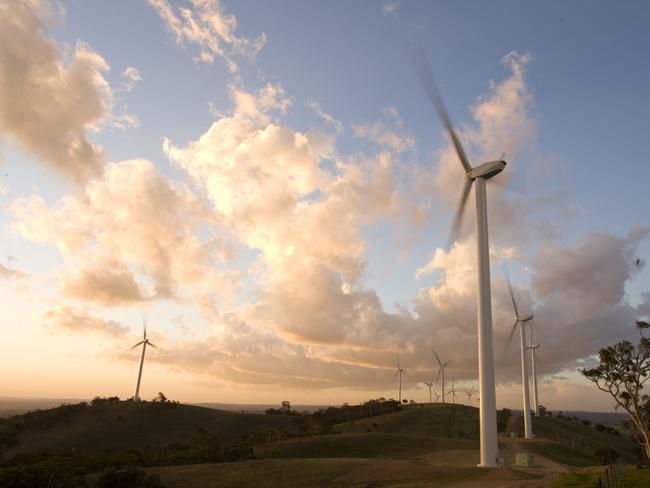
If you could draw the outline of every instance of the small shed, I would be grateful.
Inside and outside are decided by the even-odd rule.
[[[532,454],[528,453],[516,453],[515,456],[515,465],[522,466],[532,466],[534,461],[533,456]]]

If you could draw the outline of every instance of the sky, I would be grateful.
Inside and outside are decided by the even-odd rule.
[[[446,245],[462,181],[462,169],[409,61],[408,50],[419,44],[428,56],[449,112],[473,165],[505,157],[507,169],[488,183],[492,297],[498,407],[522,408],[518,344],[505,345],[514,320],[503,272],[508,267],[520,308],[533,313],[541,403],[553,410],[612,410],[612,401],[579,376],[577,369],[592,363],[599,348],[634,337],[634,321],[650,315],[650,276],[645,266],[650,247],[646,189],[649,178],[650,5],[646,2],[540,2],[414,1],[341,2],[180,0],[96,1],[0,0],[0,343],[0,397],[89,398],[99,395],[133,396],[136,379],[143,320],[154,348],[147,348],[141,396],[154,397],[159,391],[182,402],[339,404],[397,395],[396,358],[406,370],[404,397],[427,401],[428,389],[421,383],[437,374],[432,349],[450,363],[446,375],[460,391],[477,388],[476,279],[473,199],[468,207],[459,241]]]

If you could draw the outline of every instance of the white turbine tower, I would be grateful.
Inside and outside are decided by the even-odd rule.
[[[524,422],[525,438],[533,438],[532,423],[530,409],[530,403],[527,354],[528,345],[526,339],[526,323],[534,319],[532,314],[524,316],[519,314],[518,309],[511,284],[507,274],[506,279],[509,292],[512,303],[515,316],[515,321],[511,329],[508,339],[506,348],[508,347],[513,337],[515,331],[518,325],[520,330],[521,366]]]
[[[475,167],[471,166],[464,150],[455,132],[439,93],[425,54],[421,48],[413,52],[413,63],[426,92],[446,129],[464,171],[464,184],[452,229],[451,242],[455,241],[459,233],[463,215],[472,185],[476,181],[475,195],[476,200],[477,234],[478,290],[477,299],[480,418],[480,467],[497,467],[498,449],[495,380],[495,371],[494,367],[489,252],[486,189],[486,181],[503,171],[506,165],[505,161],[501,160],[487,162]]]
[[[393,381],[399,374],[399,391],[398,395],[400,405],[402,402],[402,375],[405,371],[404,369],[400,367],[399,355],[397,358],[397,368],[393,377]]]
[[[531,352],[531,361],[533,384],[533,403],[535,415],[537,418],[539,415],[539,402],[537,381],[536,364],[535,360],[536,358],[536,354],[535,350],[539,348],[539,344],[533,344],[533,332],[534,328],[531,324],[530,339],[530,343],[528,348]]]
[[[434,348],[431,349],[437,362],[439,366],[438,372],[436,378],[436,382],[440,380],[440,394],[442,399],[442,403],[445,403],[445,369],[449,363],[447,362],[442,362],[436,352]]]
[[[156,346],[150,342],[147,338],[147,334],[146,329],[147,325],[147,321],[146,316],[143,320],[143,340],[134,345],[131,350],[141,345],[143,346],[142,349],[141,359],[140,363],[138,376],[136,389],[134,398],[135,402],[140,400],[139,393],[144,360],[147,345],[155,348]]]

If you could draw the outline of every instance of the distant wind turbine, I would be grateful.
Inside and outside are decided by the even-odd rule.
[[[472,405],[472,401],[473,391],[471,390],[466,390],[466,394],[468,398],[470,408]]]
[[[442,400],[442,403],[445,403],[445,368],[448,366],[449,362],[442,362],[437,354],[435,348],[432,348],[432,351],[437,362],[439,366],[438,372],[436,377],[436,381],[440,380],[440,392]]]
[[[478,282],[477,305],[479,375],[480,417],[480,467],[497,467],[498,450],[495,372],[493,356],[493,341],[488,226],[486,184],[487,180],[501,173],[506,167],[506,162],[502,160],[491,161],[472,167],[453,126],[438,90],[425,53],[421,47],[412,52],[412,62],[427,95],[441,120],[454,147],[464,174],[464,182],[459,203],[453,222],[450,243],[456,241],[460,232],[465,207],[469,197],[471,187],[475,183]]]
[[[424,381],[423,382],[429,389],[429,402],[431,405],[432,401],[432,388],[436,381],[432,380],[428,382]]]
[[[155,348],[156,346],[150,342],[147,338],[147,321],[146,316],[143,320],[143,340],[134,345],[131,350],[141,345],[143,346],[142,349],[141,359],[140,363],[138,376],[136,389],[134,399],[135,401],[139,401],[140,399],[139,393],[144,360],[147,344]]]
[[[397,358],[397,368],[393,377],[393,381],[399,374],[399,402],[401,405],[402,401],[402,375],[405,371],[404,369],[400,367],[399,355]]]
[[[533,438],[532,423],[530,409],[530,400],[529,389],[528,372],[527,349],[528,347],[526,339],[526,323],[534,319],[532,314],[524,316],[520,315],[518,309],[511,284],[508,276],[506,272],[506,279],[509,292],[513,307],[515,317],[515,321],[510,332],[505,348],[509,347],[516,329],[519,325],[520,331],[521,367],[523,398],[523,406],[524,422],[525,438]]]
[[[434,391],[433,393],[436,399],[436,402],[439,402],[440,398],[440,396],[438,392]]]
[[[533,344],[533,334],[534,328],[531,324],[530,339],[530,343],[528,348],[531,352],[531,361],[533,384],[533,401],[535,416],[538,417],[539,415],[539,411],[538,388],[537,384],[536,363],[535,361],[536,357],[536,349],[540,348],[539,344]]]
[[[453,378],[452,376],[451,385],[452,383],[451,389],[449,392],[452,396],[452,404],[455,404],[456,395],[456,391],[455,391],[453,382]]]

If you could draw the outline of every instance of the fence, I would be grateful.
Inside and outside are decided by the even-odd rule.
[[[610,464],[605,468],[604,472],[600,474],[596,482],[595,483],[595,487],[600,488],[618,488],[621,475],[626,468],[626,464],[619,459],[612,464]]]

